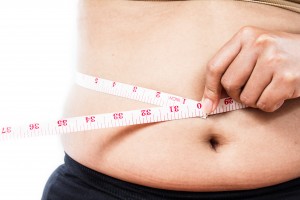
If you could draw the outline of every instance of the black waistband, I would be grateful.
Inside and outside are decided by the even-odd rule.
[[[215,200],[224,199],[261,199],[259,200],[267,199],[271,199],[273,200],[278,199],[293,200],[300,199],[300,178],[276,185],[268,187],[251,190],[236,191],[214,192],[188,192],[165,190],[148,187],[143,186],[127,182],[111,177],[88,168],[82,165],[74,160],[66,154],[65,159],[65,164],[71,174],[72,174],[80,179],[88,185],[92,187],[105,192],[117,196],[121,199],[128,199],[132,200],[136,199],[140,200],[141,199],[170,199],[174,200],[193,199],[217,199]]]

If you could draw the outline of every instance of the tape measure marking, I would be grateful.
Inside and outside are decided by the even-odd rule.
[[[205,118],[206,114],[202,110],[202,106],[201,102],[171,94],[141,87],[104,79],[97,77],[87,75],[80,73],[76,73],[76,83],[85,88],[104,93],[127,98],[159,106],[161,107],[156,107],[120,112],[83,116],[56,120],[48,122],[43,122],[25,123],[24,125],[6,126],[0,126],[0,140],[4,140],[14,138],[24,138],[36,136],[51,135],[55,135],[67,133],[74,133],[84,131],[107,128],[133,125],[151,123],[197,117]],[[231,98],[225,98],[220,100],[220,102],[217,108],[212,114],[216,114],[235,110],[245,108],[246,106],[235,101]]]

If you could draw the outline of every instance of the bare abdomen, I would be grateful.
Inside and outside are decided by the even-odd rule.
[[[286,103],[280,111],[271,114],[252,109],[247,109],[209,117],[208,119],[190,119],[152,124],[106,129],[64,136],[63,141],[65,150],[72,158],[93,169],[120,179],[148,186],[166,189],[198,191],[226,190],[255,188],[274,184],[298,177],[300,173],[300,136],[297,124],[300,118],[300,100],[293,100]],[[111,3],[96,1],[82,1],[82,10],[80,20],[80,37],[78,70],[84,73],[166,92],[198,100],[202,97],[206,63],[220,47],[242,27],[250,25],[272,30],[296,32],[300,33],[300,24],[290,22],[300,21],[299,15],[273,7],[232,1],[197,1],[155,2],[144,4],[140,2],[118,1]],[[74,85],[66,104],[65,115],[72,116],[146,108],[151,105],[90,91]],[[270,14],[269,18],[264,17],[265,13]]]

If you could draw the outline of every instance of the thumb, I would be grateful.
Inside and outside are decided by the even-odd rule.
[[[206,83],[202,100],[203,112],[207,114],[209,114],[213,112],[216,108],[219,102],[221,95],[222,88],[221,84],[206,82]]]

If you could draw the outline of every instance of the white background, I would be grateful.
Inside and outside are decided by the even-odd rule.
[[[68,89],[71,84],[76,57],[76,32],[77,0],[0,0],[0,125],[9,123],[13,121],[18,123],[23,121],[60,118],[62,110]],[[0,200],[32,200],[41,199],[43,188],[48,178],[55,168],[63,162],[63,150],[58,136],[46,136],[19,140],[0,141]]]

